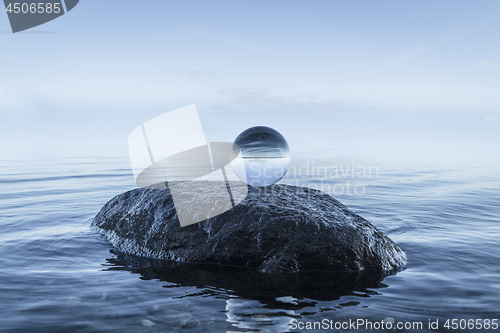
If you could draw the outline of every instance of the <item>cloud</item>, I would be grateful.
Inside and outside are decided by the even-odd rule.
[[[494,117],[490,116],[485,116],[483,119],[484,122],[495,122],[496,120]]]
[[[480,60],[478,64],[482,66],[488,66],[493,64],[488,60]]]

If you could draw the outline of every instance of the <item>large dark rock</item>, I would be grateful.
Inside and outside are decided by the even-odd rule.
[[[117,196],[108,202],[93,220],[91,226],[106,236],[118,251],[128,254],[151,258],[191,262],[204,262],[257,268],[262,272],[293,272],[305,270],[329,270],[360,271],[366,269],[392,270],[404,267],[406,260],[404,252],[389,238],[367,221],[324,192],[307,188],[279,185],[262,189],[248,186],[248,195],[239,205],[222,214],[199,223],[180,228],[169,189],[135,189]],[[205,197],[213,199],[219,195],[213,182],[184,182],[170,185],[186,187],[186,193],[198,193],[191,207],[196,215],[197,203]],[[234,196],[247,191],[247,184],[231,182],[231,190]]]

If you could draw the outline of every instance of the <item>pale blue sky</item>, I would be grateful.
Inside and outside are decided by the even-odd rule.
[[[0,121],[2,125],[0,152],[17,152],[26,157],[105,154],[127,157],[127,136],[136,126],[164,112],[196,103],[208,140],[232,140],[249,126],[264,125],[277,129],[288,139],[293,156],[349,156],[368,159],[383,156],[406,160],[467,160],[483,162],[498,159],[500,150],[500,1],[273,1],[164,1],[148,0],[136,3],[113,0],[82,0],[74,10],[58,19],[23,33],[11,34],[6,13],[0,16]]]

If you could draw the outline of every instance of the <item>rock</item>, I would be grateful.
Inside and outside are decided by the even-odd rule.
[[[196,224],[180,228],[169,189],[136,189],[120,194],[106,203],[91,223],[91,227],[104,234],[119,252],[143,257],[188,262],[213,263],[257,268],[260,272],[293,272],[307,270],[329,270],[360,271],[365,269],[394,270],[404,267],[406,260],[405,254],[394,242],[370,223],[327,194],[318,190],[281,184],[265,188],[255,188],[240,182],[230,182],[233,197],[248,191],[246,198],[237,206],[217,216]],[[200,182],[175,183],[186,188],[186,193],[197,191],[197,198],[209,197],[213,200],[221,195],[210,182]],[[197,214],[196,200],[192,206],[193,214]]]

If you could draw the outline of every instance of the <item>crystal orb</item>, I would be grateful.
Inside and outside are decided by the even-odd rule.
[[[240,148],[232,153],[238,154],[231,163],[235,174],[243,181],[252,186],[259,187],[266,187],[274,184],[284,177],[289,167],[291,159],[290,150],[286,139],[277,131],[271,128],[263,126],[255,126],[244,131],[235,139],[234,144]]]

